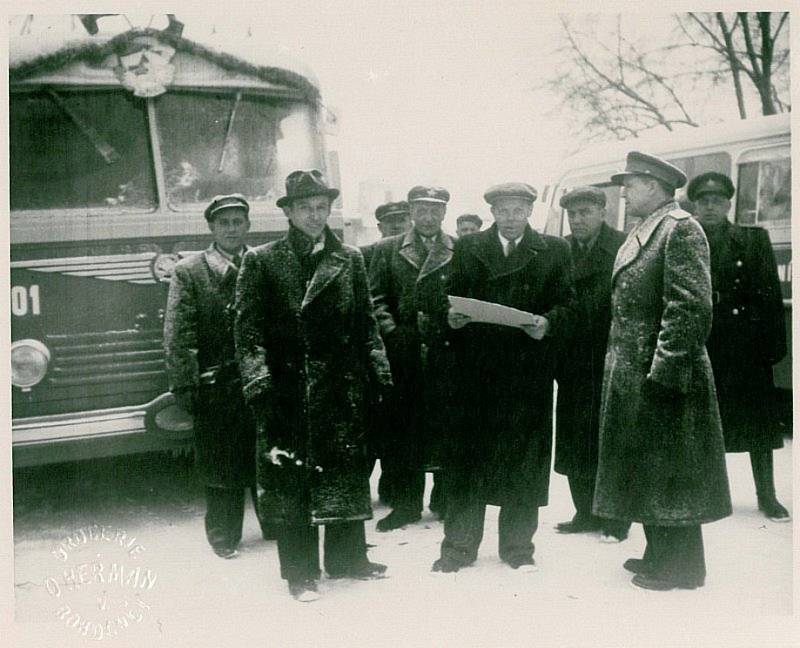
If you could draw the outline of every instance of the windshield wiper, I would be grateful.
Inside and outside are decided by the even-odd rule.
[[[229,118],[226,130],[221,153],[217,170],[217,174],[222,172],[231,134],[232,132],[236,113],[242,97],[242,93],[240,90],[236,95],[234,103]]]
[[[51,89],[47,89],[47,93],[65,114],[70,118],[80,131],[89,141],[97,152],[103,159],[109,165],[118,161],[121,157],[114,147],[105,141],[95,129],[85,121],[67,105],[63,98]]]

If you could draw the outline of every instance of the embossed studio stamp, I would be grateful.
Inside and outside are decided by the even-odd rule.
[[[117,527],[93,524],[76,530],[61,540],[51,551],[52,556],[61,563],[60,568],[45,579],[45,590],[58,602],[55,616],[80,635],[95,640],[115,637],[133,625],[141,622],[151,608],[146,596],[156,585],[158,575],[145,563],[145,548],[136,537]]]

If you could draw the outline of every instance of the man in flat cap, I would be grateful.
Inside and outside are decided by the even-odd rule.
[[[552,405],[556,350],[553,342],[568,331],[573,319],[574,298],[569,247],[564,239],[538,234],[528,225],[537,191],[525,183],[509,183],[491,187],[484,195],[496,222],[485,231],[459,239],[454,250],[448,294],[496,303],[532,313],[532,322],[520,328],[475,322],[451,309],[447,316],[456,367],[450,378],[456,383],[454,404],[459,414],[448,433],[444,475],[448,500],[440,558],[431,567],[435,572],[454,572],[475,562],[483,531],[486,504],[499,505],[499,556],[510,568],[535,572],[533,536],[537,528],[539,507],[547,504],[552,443]]]
[[[722,435],[711,366],[705,347],[712,320],[712,293],[708,247],[702,228],[676,204],[673,193],[687,182],[682,171],[662,159],[635,151],[628,154],[625,171],[612,175],[612,182],[623,185],[627,216],[638,220],[618,252],[612,274],[612,320],[606,357],[601,413],[599,459],[593,514],[614,520],[630,520],[643,523],[647,544],[643,559],[629,559],[624,566],[635,573],[632,584],[650,590],[693,589],[704,585],[706,573],[701,525],[732,514]]]
[[[776,498],[772,456],[773,449],[782,447],[772,369],[788,352],[783,304],[777,269],[768,233],[760,227],[742,227],[727,220],[735,187],[729,177],[716,171],[696,176],[689,184],[687,194],[694,207],[694,215],[706,234],[710,249],[714,309],[712,329],[706,345],[712,363],[727,452],[749,452],[759,508],[769,519],[782,522],[790,520],[789,512]]]
[[[555,530],[564,534],[601,531],[601,539],[611,542],[625,540],[630,522],[604,519],[592,515],[592,505],[597,467],[600,405],[605,354],[611,317],[611,273],[617,252],[626,235],[610,227],[605,221],[606,194],[595,186],[581,186],[571,190],[560,199],[560,206],[566,210],[571,232],[567,237],[572,253],[577,300],[575,325],[570,334],[560,338],[557,378],[558,385],[556,427],[555,471],[567,476],[576,512],[572,520],[558,524]]]
[[[382,239],[406,233],[411,226],[410,215],[410,208],[406,201],[384,203],[375,209],[375,217],[377,221],[380,234]],[[373,254],[378,242],[377,241],[360,248],[365,261],[366,268],[369,270]]]
[[[457,217],[457,228],[456,233],[458,238],[480,231],[483,223],[482,219],[476,214],[466,213],[468,214],[463,214]]]
[[[407,201],[386,202],[375,209],[375,216],[382,239],[403,234],[408,231],[411,223],[410,218],[410,209]],[[371,413],[372,438],[375,452],[380,456],[380,447],[391,435],[391,413],[386,410],[387,403],[380,403],[376,409]],[[391,462],[391,458],[381,461],[381,472],[378,484],[378,492],[379,500],[385,504],[391,504],[393,484],[391,471],[386,469]],[[374,253],[379,241],[360,247],[368,272]]]
[[[441,187],[417,186],[408,192],[412,227],[407,233],[382,240],[376,248],[370,270],[370,280],[376,317],[389,355],[395,386],[392,399],[392,429],[381,455],[383,468],[393,476],[392,511],[376,525],[379,531],[389,531],[421,519],[426,472],[439,470],[439,447],[442,436],[448,431],[449,423],[446,407],[449,401],[449,351],[445,345],[447,302],[445,288],[450,269],[454,240],[441,229],[450,195]],[[431,497],[430,509],[439,514],[443,513],[442,492],[438,480]]]
[[[236,278],[245,249],[245,238],[250,228],[248,203],[244,196],[232,194],[215,197],[203,212],[214,240],[204,252],[185,257],[176,266],[171,279],[165,318],[164,343],[170,388],[182,408],[193,415],[197,465],[205,485],[206,505],[205,528],[208,541],[215,553],[224,558],[234,557],[241,538],[244,512],[245,490],[251,488],[255,498],[255,426],[242,400],[241,385],[235,361],[233,330],[233,304]],[[274,532],[265,521],[263,528],[264,538],[274,538]]]
[[[328,186],[319,170],[292,172],[286,179],[286,195],[276,202],[289,219],[289,233],[246,254],[237,285],[235,335],[245,399],[254,412],[257,424],[257,477],[279,526],[278,549],[281,573],[295,599],[306,602],[317,598],[317,580],[320,576],[318,526],[325,525],[324,564],[330,578],[379,578],[387,567],[368,561],[363,520],[372,518],[366,441],[369,397],[391,386],[391,374],[373,314],[363,257],[357,249],[342,244],[327,226],[331,204],[340,191]]]

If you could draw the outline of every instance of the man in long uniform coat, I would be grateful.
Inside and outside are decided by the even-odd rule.
[[[389,531],[421,519],[426,471],[438,471],[441,438],[447,431],[450,376],[448,368],[449,352],[445,345],[447,303],[445,289],[454,240],[440,229],[450,195],[444,188],[416,186],[407,193],[413,226],[406,234],[388,238],[377,245],[370,268],[370,282],[375,312],[388,353],[395,385],[391,400],[391,426],[381,452],[382,466],[391,476],[393,486],[392,501],[393,510],[376,525],[379,531]],[[441,512],[443,507],[440,479],[436,476],[430,506],[434,512]]]
[[[694,203],[694,214],[707,236],[710,248],[712,287],[714,291],[714,318],[707,346],[713,369],[727,452],[749,452],[759,508],[771,520],[783,522],[790,520],[789,512],[776,498],[773,470],[772,452],[783,445],[777,418],[772,368],[786,355],[787,345],[783,303],[777,269],[768,234],[763,228],[738,226],[727,220],[734,188],[729,177],[714,171],[695,177],[688,186],[688,199]]]
[[[241,397],[241,384],[235,361],[232,308],[239,265],[246,248],[244,240],[249,228],[249,206],[243,195],[232,194],[214,197],[204,212],[214,240],[204,252],[184,258],[176,266],[171,281],[165,319],[164,341],[167,368],[171,390],[184,410],[193,415],[197,466],[206,485],[207,510],[205,524],[208,541],[217,555],[228,558],[235,556],[242,532],[245,490],[255,486],[255,427]],[[265,522],[262,526],[265,538],[274,536],[273,532]]]
[[[533,321],[523,329],[486,323],[470,323],[470,318],[451,309],[448,315],[453,349],[457,368],[452,375],[458,386],[454,400],[458,414],[448,433],[444,475],[448,499],[440,557],[433,565],[433,571],[453,572],[474,563],[483,534],[486,504],[501,505],[499,521],[499,557],[514,569],[535,571],[533,535],[538,526],[538,507],[547,505],[552,443],[552,406],[555,364],[554,339],[568,331],[573,317],[574,290],[572,285],[570,251],[565,239],[537,234],[528,224],[537,191],[525,183],[509,183],[491,187],[485,194],[496,222],[487,230],[461,238],[455,245],[448,294],[496,303],[533,313]]]
[[[702,228],[674,202],[674,192],[687,181],[681,170],[658,158],[635,151],[628,154],[626,170],[611,177],[613,182],[623,185],[627,214],[639,220],[619,250],[612,275],[612,321],[605,364],[602,404],[599,461],[593,512],[601,517],[642,522],[647,540],[644,558],[626,560],[625,569],[636,572],[632,584],[651,590],[692,589],[703,586],[706,574],[701,525],[730,515],[731,509],[722,433],[711,365],[704,345],[712,323],[712,296],[708,247]]]
[[[378,206],[375,211],[375,216],[382,239],[403,234],[408,231],[411,224],[409,206],[406,201],[384,203]],[[385,442],[392,428],[391,413],[387,408],[387,403],[380,403],[371,413],[371,434],[373,449],[373,454],[379,458],[381,453],[381,443]],[[391,504],[393,491],[392,472],[385,469],[391,461],[381,459],[381,472],[378,484],[378,490],[379,500],[385,504]],[[379,241],[360,247],[368,272]]]
[[[606,194],[592,185],[575,188],[560,198],[560,206],[567,211],[571,234],[566,237],[572,251],[576,297],[576,319],[571,334],[561,337],[557,375],[558,389],[556,419],[555,471],[568,477],[569,487],[576,512],[572,520],[555,525],[559,533],[579,533],[602,530],[601,539],[608,542],[624,540],[628,536],[629,521],[602,520],[591,513],[597,467],[600,408],[604,362],[611,317],[611,275],[615,257],[626,235],[605,223]]]
[[[257,477],[271,515],[279,524],[278,551],[282,576],[296,600],[309,601],[317,598],[316,580],[320,577],[318,526],[325,525],[324,566],[330,577],[370,578],[380,576],[387,567],[368,561],[363,521],[372,517],[366,437],[369,398],[391,385],[391,374],[373,314],[363,257],[357,249],[342,244],[326,225],[337,190],[327,186],[319,170],[291,172],[286,181],[286,195],[277,201],[291,222],[287,235],[246,254],[237,285],[235,336],[246,401],[255,413],[257,425]]]

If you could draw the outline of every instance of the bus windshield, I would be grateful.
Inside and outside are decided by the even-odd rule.
[[[35,91],[11,94],[10,101],[10,196],[12,210],[29,210],[59,208],[109,207],[146,210],[156,207],[157,197],[149,139],[145,102],[125,91],[44,89]]]
[[[163,95],[156,100],[156,114],[169,204],[172,208],[181,209],[209,201],[214,195],[235,192],[242,193],[251,201],[273,201],[282,189],[283,178],[292,168],[309,168],[314,166],[313,126],[309,107],[304,103],[231,93],[172,92]]]

